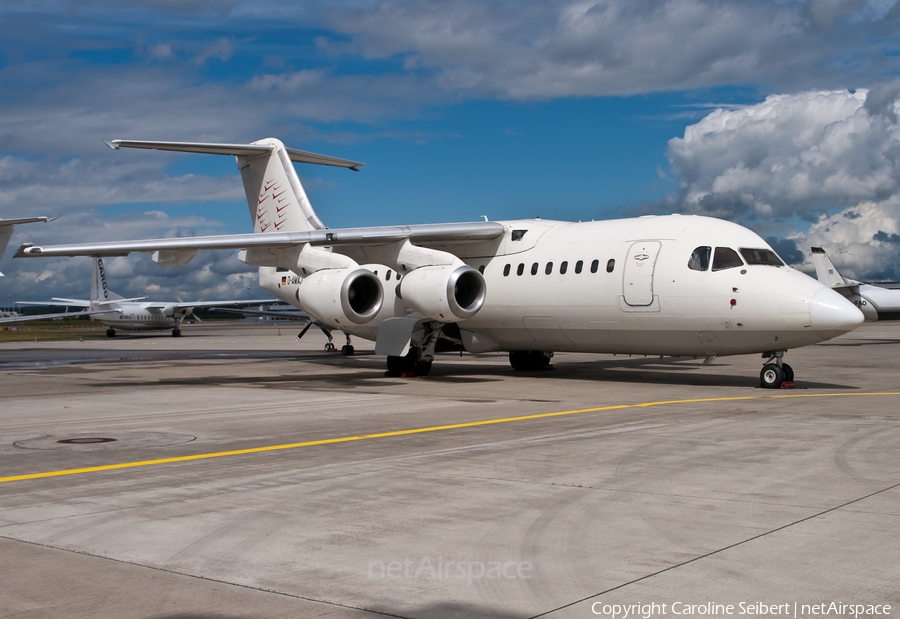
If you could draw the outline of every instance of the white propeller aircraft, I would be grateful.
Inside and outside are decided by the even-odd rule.
[[[863,313],[867,322],[876,321],[880,319],[900,319],[900,289],[893,289],[849,279],[840,274],[822,247],[811,247],[812,255],[816,269],[817,279],[822,283],[838,291],[856,305]]]
[[[191,314],[196,307],[268,303],[273,299],[193,302],[156,302],[144,301],[145,297],[125,298],[111,291],[107,283],[105,269],[101,258],[94,256],[91,284],[91,296],[89,300],[79,299],[53,298],[51,302],[17,302],[17,305],[57,305],[87,308],[82,312],[30,316],[23,319],[37,320],[86,314],[99,321],[108,327],[106,333],[107,337],[115,337],[117,329],[132,331],[171,330],[173,336],[177,337],[181,335],[181,325],[184,319]]]
[[[554,351],[707,357],[760,353],[767,359],[760,375],[763,386],[776,388],[793,379],[793,370],[782,360],[786,350],[827,340],[851,331],[864,321],[861,312],[839,293],[783,263],[761,237],[740,225],[708,217],[675,215],[577,223],[536,219],[530,220],[327,229],[312,208],[291,161],[360,169],[361,163],[286,148],[279,140],[268,138],[249,144],[192,143],[115,140],[107,144],[116,149],[122,147],[233,155],[240,169],[255,233],[232,235],[46,246],[22,245],[16,256],[122,255],[132,251],[151,251],[161,264],[185,264],[201,249],[239,248],[245,264],[277,268],[285,279],[272,292],[336,329],[376,342],[375,352],[387,356],[388,375],[429,373],[435,352],[449,349],[473,352],[506,351],[515,370],[535,370],[547,365]]]

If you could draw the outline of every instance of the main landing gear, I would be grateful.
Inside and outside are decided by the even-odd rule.
[[[351,343],[350,335],[345,334],[346,341],[345,345],[341,349],[341,355],[347,356],[351,356],[354,354],[355,350]]]
[[[785,350],[773,351],[763,353],[762,358],[768,358],[760,373],[760,382],[762,387],[774,389],[785,388],[793,388],[794,372],[790,365],[783,362],[783,357]]]
[[[112,338],[116,336],[116,330],[111,327],[107,329],[106,334],[107,338]]]
[[[438,322],[431,322],[423,325],[425,330],[418,347],[411,347],[405,356],[387,356],[387,366],[386,377],[423,377],[428,375],[431,371],[435,353],[445,325]],[[451,335],[443,335],[446,339],[456,342],[461,346],[462,342]]]
[[[413,346],[405,356],[387,356],[387,370],[384,375],[387,377],[422,377],[427,376],[430,372],[432,367],[433,359],[425,359],[420,351],[423,349]]]
[[[515,371],[533,371],[551,369],[550,361],[553,355],[553,352],[535,351],[511,351],[509,354],[509,360],[510,364]]]

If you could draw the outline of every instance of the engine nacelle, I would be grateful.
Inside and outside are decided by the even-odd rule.
[[[187,307],[179,307],[175,304],[171,304],[162,309],[162,312],[164,316],[171,318],[183,316],[186,316],[192,313],[193,308]]]
[[[417,268],[403,277],[397,291],[398,296],[411,308],[439,322],[458,322],[472,317],[482,308],[486,294],[486,285],[482,273],[468,265],[448,265],[446,266],[428,266]]]
[[[372,272],[361,268],[346,268],[344,269],[322,269],[304,277],[296,292],[296,297],[302,308],[320,320],[338,328],[355,324],[364,324],[372,320],[378,313],[383,303],[383,289],[380,281]]]

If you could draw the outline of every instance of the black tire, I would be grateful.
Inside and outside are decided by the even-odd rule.
[[[416,375],[420,377],[424,377],[428,375],[431,371],[432,367],[432,362],[419,361],[415,366],[415,371]]]
[[[528,371],[532,369],[531,360],[531,355],[530,351],[511,351],[509,354],[509,362],[514,371]]]
[[[109,338],[112,338],[116,336],[116,331],[112,328],[108,328],[106,332],[106,336]]]
[[[175,328],[174,330],[173,328],[172,335],[174,337],[180,337],[181,335],[181,330],[177,328]]]
[[[790,365],[783,362],[781,367],[784,373],[785,377],[785,382],[794,382],[794,372]]]
[[[775,389],[779,389],[785,380],[785,373],[781,366],[773,363],[764,365],[760,374],[761,387]]]
[[[405,357],[395,356],[387,356],[387,371],[385,372],[385,376],[392,377],[399,377],[403,371],[404,361],[405,363]]]
[[[345,356],[351,356],[355,353],[354,348],[352,345],[344,345],[341,349],[341,354]]]
[[[551,353],[540,351],[511,351],[509,355],[510,364],[515,371],[535,371],[544,369],[550,363]]]

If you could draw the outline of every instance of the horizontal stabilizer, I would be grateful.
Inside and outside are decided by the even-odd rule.
[[[250,157],[272,153],[275,149],[274,145],[264,144],[201,143],[127,140],[110,140],[105,142],[110,148],[117,150],[122,147],[129,148],[226,155]],[[347,168],[356,171],[366,165],[362,163],[295,149],[284,148],[292,162],[313,164]]]

